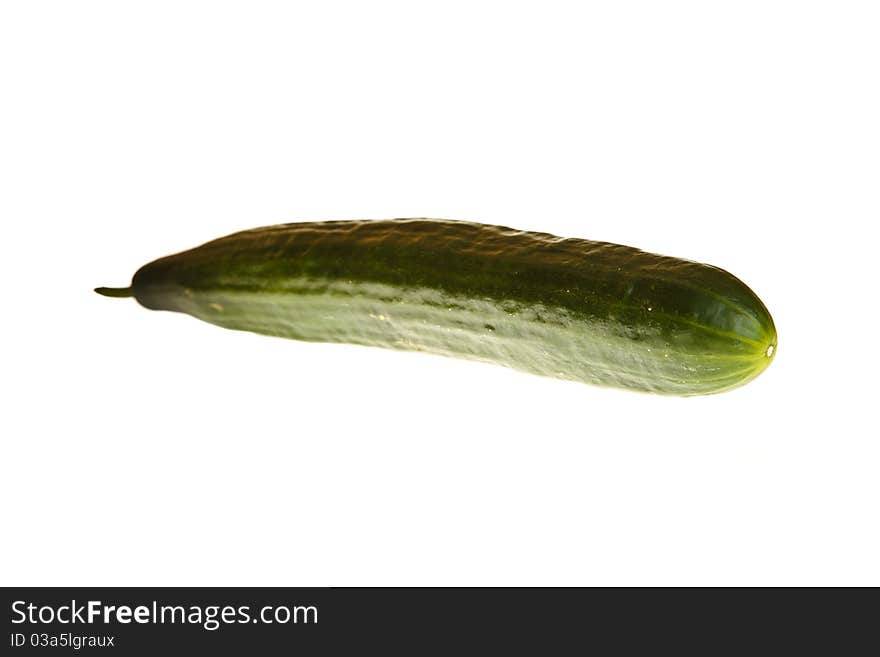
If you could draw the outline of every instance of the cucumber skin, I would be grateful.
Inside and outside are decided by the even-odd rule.
[[[222,327],[309,341],[350,343],[426,352],[491,362],[537,374],[598,385],[683,396],[715,393],[745,384],[766,369],[775,354],[777,341],[774,323],[763,303],[744,283],[721,268],[648,253],[630,247],[460,221],[418,219],[296,223],[246,230],[147,264],[133,278],[131,292],[146,308],[183,312]]]

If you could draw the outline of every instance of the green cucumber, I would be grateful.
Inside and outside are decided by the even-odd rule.
[[[108,296],[133,296],[146,308],[182,312],[223,327],[308,341],[338,342],[434,353],[496,363],[527,372],[586,383],[673,395],[696,395],[720,392],[749,382],[770,364],[778,342],[773,321],[762,301],[739,279],[717,267],[649,253],[630,247],[459,221],[419,219],[293,223],[240,232],[147,264],[135,273],[130,288],[99,288],[95,291]]]

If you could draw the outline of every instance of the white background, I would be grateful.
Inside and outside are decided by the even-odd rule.
[[[876,2],[152,2],[4,2],[0,14],[0,211],[2,219],[2,414],[0,582],[4,584],[177,585],[880,585],[880,451],[877,427],[877,250],[873,230],[880,216],[880,24]],[[287,221],[408,216],[466,219],[625,244],[720,265],[745,280],[771,308],[779,333],[778,357],[765,374],[740,390],[705,398],[664,398],[544,379],[481,364],[359,347],[306,344],[234,332],[92,294],[95,285],[126,285],[137,266],[239,229]]]

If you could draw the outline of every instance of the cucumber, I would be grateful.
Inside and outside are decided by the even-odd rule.
[[[135,273],[130,288],[96,288],[106,296],[133,296],[148,309],[182,312],[222,327],[308,341],[348,343],[425,352],[490,362],[527,372],[598,385],[682,396],[716,393],[742,385],[760,374],[775,356],[777,337],[773,320],[761,300],[740,280],[718,267],[644,252],[630,247],[460,221],[420,219],[294,223],[246,230],[147,264]]]

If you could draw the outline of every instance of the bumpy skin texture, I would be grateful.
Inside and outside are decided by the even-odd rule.
[[[339,342],[427,352],[491,362],[537,374],[607,386],[674,395],[694,395],[720,392],[746,383],[768,367],[776,348],[776,330],[766,307],[746,285],[725,270],[689,261],[647,253],[630,247],[459,221],[399,219],[383,221],[342,221],[288,224],[243,231],[146,265],[133,276],[132,293],[147,308],[183,312],[224,327],[308,341]]]

